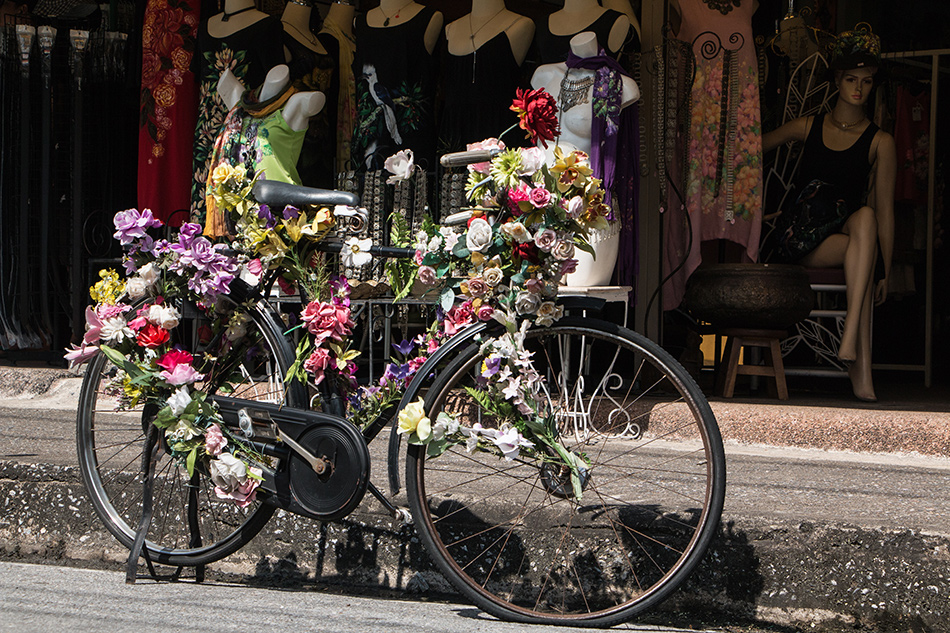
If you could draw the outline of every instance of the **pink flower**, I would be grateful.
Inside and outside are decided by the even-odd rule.
[[[317,348],[304,363],[304,369],[314,376],[315,384],[320,384],[323,380],[325,376],[325,371],[329,365],[331,360],[328,350],[321,348]]]
[[[468,290],[470,295],[477,298],[485,295],[485,293],[489,291],[489,286],[484,280],[478,277],[468,280]]]
[[[546,208],[550,203],[552,194],[543,187],[537,187],[531,190],[529,194],[529,202],[536,208]]]
[[[531,278],[525,282],[525,286],[528,291],[534,294],[542,294],[544,289],[545,284],[543,280],[535,278]]]
[[[247,268],[250,273],[258,277],[262,274],[263,270],[263,266],[261,260],[256,258],[247,262]]]
[[[348,307],[316,301],[312,301],[301,313],[301,317],[310,333],[314,335],[316,346],[321,345],[326,339],[331,338],[340,341],[351,333],[350,311]]]
[[[437,281],[437,275],[435,269],[429,266],[421,266],[418,271],[418,278],[421,283],[430,286],[435,285]]]
[[[466,150],[489,150],[494,149],[505,150],[505,144],[497,138],[489,138],[479,142],[467,144]],[[488,175],[490,171],[491,164],[487,162],[468,165],[469,172],[476,172]]]
[[[415,253],[413,258],[415,263],[420,266],[422,265],[424,254],[422,251],[417,250]]]
[[[90,345],[94,345],[98,344],[102,325],[102,320],[97,311],[90,307],[86,307],[86,331],[83,340],[83,346]]]
[[[88,345],[85,343],[81,346],[72,345],[67,351],[65,358],[69,363],[70,368],[75,367],[85,362],[96,355],[99,350],[98,345]]]
[[[521,181],[518,186],[518,187],[509,191],[508,196],[508,203],[509,209],[514,216],[519,216],[523,213],[519,204],[521,202],[530,202],[530,190],[527,184]]]
[[[578,260],[571,258],[561,262],[561,269],[560,274],[563,275],[570,274],[576,271]]]
[[[227,446],[228,442],[218,424],[213,424],[205,431],[205,446],[207,453],[213,456],[217,456],[221,454],[222,450]]]
[[[552,229],[544,229],[535,236],[535,244],[541,251],[548,252],[554,247],[557,242],[557,235]]]
[[[161,357],[156,364],[166,370],[171,371],[177,366],[181,364],[191,365],[194,357],[188,352],[178,349],[172,349]]]
[[[168,384],[176,386],[190,384],[198,380],[201,380],[204,376],[200,374],[189,364],[178,364],[171,370],[164,370],[159,374]]]
[[[437,339],[433,338],[428,341],[426,347],[426,351],[431,354],[435,352],[439,347],[440,345]]]
[[[277,279],[278,284],[282,291],[286,294],[292,296],[296,295],[296,289],[293,284],[285,279],[281,275]]]
[[[418,356],[409,360],[408,362],[410,374],[414,374],[423,366],[427,359],[428,358]]]
[[[491,320],[494,312],[494,308],[487,304],[482,304],[478,309],[476,313],[479,320],[485,322]]]

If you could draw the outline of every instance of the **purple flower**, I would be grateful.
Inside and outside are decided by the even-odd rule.
[[[398,365],[391,363],[387,365],[387,367],[382,378],[388,382],[403,382],[409,374],[409,365],[407,364]]]
[[[257,214],[260,219],[265,221],[265,228],[273,228],[276,224],[276,220],[273,215],[268,205],[262,203],[257,210]]]
[[[397,343],[392,343],[393,348],[404,356],[408,356],[415,348],[414,342],[403,339],[402,343],[396,344]]]
[[[485,368],[480,376],[487,378],[497,374],[500,369],[501,362],[502,360],[500,356],[493,356],[485,359]]]
[[[159,227],[163,224],[154,217],[149,209],[145,209],[141,211],[133,208],[117,213],[114,218],[114,224],[117,229],[113,236],[122,244],[127,245],[138,239],[142,238],[146,236],[146,229]]]
[[[292,205],[285,205],[283,212],[283,217],[285,220],[296,219],[299,217],[300,213],[299,209]]]

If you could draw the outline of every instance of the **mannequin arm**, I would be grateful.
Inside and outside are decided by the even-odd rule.
[[[875,302],[879,304],[886,298],[887,286],[886,286],[892,263],[894,239],[894,198],[896,175],[896,149],[894,139],[890,134],[879,132],[881,139],[878,146],[875,164],[874,183],[869,201],[873,205],[878,225],[878,237],[884,264],[884,280],[875,290]]]
[[[240,100],[245,90],[244,86],[241,82],[232,72],[229,68],[221,73],[217,87],[217,91],[229,111],[241,101]]]
[[[314,91],[294,94],[288,100],[283,110],[284,119],[290,128],[296,131],[305,130],[308,126],[310,117],[314,116],[322,110],[326,102],[326,97],[323,92]]]
[[[796,141],[803,142],[807,137],[812,117],[800,117],[784,124],[775,130],[767,133],[762,136],[762,148],[763,154],[767,153],[781,145]]]

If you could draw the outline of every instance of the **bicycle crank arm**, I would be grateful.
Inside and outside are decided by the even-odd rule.
[[[328,468],[332,466],[330,462],[324,457],[317,457],[285,433],[283,433],[278,426],[277,431],[277,435],[280,440],[286,443],[289,447],[310,464],[314,471],[319,475],[324,474]]]

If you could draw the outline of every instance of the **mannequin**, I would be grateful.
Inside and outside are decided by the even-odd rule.
[[[611,9],[618,11],[626,15],[639,40],[641,31],[638,17],[632,7],[630,0],[601,0],[601,3],[604,8]]]
[[[318,37],[332,37],[336,42],[338,53],[338,94],[336,106],[336,152],[333,173],[339,173],[350,168],[352,134],[356,118],[356,110],[355,79],[353,67],[355,52],[355,37],[353,31],[355,8],[350,0],[336,0],[329,8]]]
[[[533,88],[543,88],[559,101],[561,132],[557,145],[565,155],[576,149],[591,155],[594,118],[592,107],[595,74],[594,70],[583,68],[569,68],[567,63],[546,64],[537,69],[531,82]],[[568,286],[600,286],[609,283],[618,253],[620,237],[620,223],[614,222],[605,232],[591,232],[590,241],[597,254],[596,260],[584,252],[579,252],[577,270],[565,278]],[[595,57],[599,54],[598,42],[594,33],[584,31],[570,40],[571,53],[582,59]],[[635,80],[621,74],[622,88],[619,105],[622,110],[634,103],[640,98],[640,92]],[[586,94],[573,96],[566,102],[567,95],[562,96],[562,88],[566,89],[571,84],[586,90]],[[545,150],[546,160],[550,165],[555,159],[553,146]]]
[[[538,25],[538,47],[542,63],[555,63],[563,60],[568,52],[570,38],[578,33],[587,31],[596,33],[599,45],[612,55],[616,56],[627,40],[631,29],[631,22],[624,13],[602,7],[597,0],[565,0],[563,8],[553,13]]]
[[[254,0],[225,0],[223,12],[210,17],[207,24],[208,34],[217,39],[223,39],[268,17],[267,14],[256,9]]]
[[[309,0],[288,0],[281,16],[281,20],[285,33],[304,46],[317,53],[327,55],[327,50],[310,29],[310,23],[312,12],[312,6]],[[285,47],[286,60],[291,61],[290,51]]]
[[[849,215],[838,233],[831,234],[798,261],[805,266],[818,268],[843,267],[845,271],[847,310],[837,357],[848,366],[854,394],[859,400],[876,401],[871,372],[871,304],[881,304],[886,298],[894,244],[894,194],[896,175],[896,153],[894,139],[867,119],[865,108],[874,83],[874,76],[880,64],[878,39],[863,31],[851,31],[839,35],[831,63],[838,92],[836,104],[829,114],[796,119],[763,136],[763,150],[768,151],[791,141],[804,141],[799,180],[804,181],[816,176],[838,187],[836,191],[846,202]],[[829,159],[833,167],[815,174],[808,174],[808,165],[827,165]],[[875,272],[875,261],[879,247],[883,267]],[[872,185],[866,198],[862,198],[870,173]],[[851,190],[861,192],[854,200],[850,194]],[[845,152],[857,146],[858,151],[850,155]],[[864,156],[864,148],[869,145],[868,155]],[[783,212],[795,213],[793,208]]]
[[[402,149],[412,149],[417,164],[426,169],[435,165],[437,129],[435,122],[435,100],[437,83],[438,61],[434,53],[442,35],[443,16],[440,12],[409,0],[381,0],[380,6],[356,18],[355,31],[357,44],[353,67],[356,75],[356,116],[351,148],[352,162],[364,169],[372,170],[381,169],[385,159]]]
[[[299,92],[290,96],[282,110],[282,115],[291,130],[298,131],[306,130],[310,118],[320,112],[326,103],[325,95],[320,92]],[[285,65],[277,65],[269,71],[259,93],[258,100],[262,102],[270,100],[287,88],[290,82],[289,77],[289,68]],[[246,93],[246,89],[242,82],[236,78],[229,68],[222,73],[218,86],[218,93],[229,109],[233,109],[241,100],[242,96]]]
[[[366,19],[368,26],[375,28],[386,28],[398,26],[409,21],[425,8],[421,5],[411,0],[407,3],[403,0],[380,0],[379,6],[367,12]],[[424,42],[427,50],[431,55],[434,51],[443,27],[444,19],[441,12],[436,11],[432,17],[425,32]]]
[[[210,170],[209,163],[214,144],[228,111],[217,92],[216,88],[221,72],[230,67],[235,76],[248,85],[259,85],[263,82],[268,70],[285,61],[282,43],[283,29],[280,20],[256,9],[253,0],[225,0],[224,11],[209,18],[199,26],[196,48],[191,67],[198,80],[198,98],[197,119],[194,132],[191,203],[192,221],[203,223],[205,211],[205,187]]]
[[[444,152],[462,150],[469,143],[496,136],[509,126],[512,119],[510,108],[516,89],[522,85],[524,75],[521,68],[534,36],[535,24],[531,19],[508,10],[504,0],[473,0],[472,12],[446,25],[446,53],[443,57],[441,82],[444,98],[439,135],[440,150]]]
[[[448,53],[452,55],[461,56],[477,53],[478,49],[501,33],[506,34],[516,63],[520,66],[524,60],[534,35],[535,26],[532,20],[507,9],[504,0],[473,0],[471,13],[448,24],[445,29]]]

